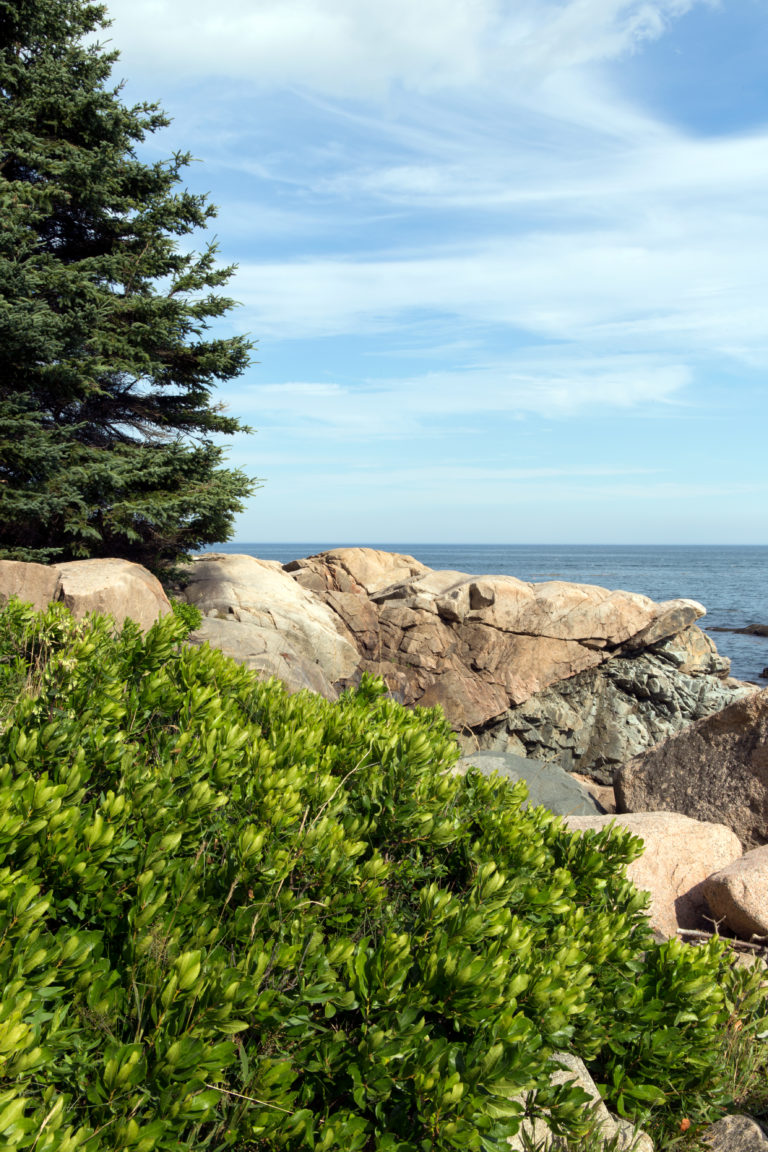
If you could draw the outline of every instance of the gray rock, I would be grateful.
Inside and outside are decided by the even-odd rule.
[[[605,784],[611,784],[618,766],[703,718],[717,712],[754,691],[751,687],[723,680],[712,669],[727,670],[720,657],[705,646],[698,663],[701,671],[683,671],[692,664],[690,649],[699,639],[694,636],[675,637],[651,651],[634,656],[617,656],[597,668],[585,671],[555,684],[505,713],[501,720],[476,734],[481,749],[507,749],[535,759],[558,763],[566,769],[586,773]],[[703,636],[696,627],[686,632]]]
[[[524,780],[528,789],[528,804],[535,806],[541,805],[557,815],[594,815],[600,811],[598,804],[581,784],[557,765],[524,758],[511,753],[485,751],[464,756],[454,767],[453,771],[463,774],[473,765],[484,775],[489,776],[494,772],[513,783]]]
[[[751,1117],[740,1115],[728,1115],[707,1128],[702,1136],[702,1140],[709,1145],[713,1152],[768,1152],[768,1141],[761,1127]]]
[[[731,628],[724,626],[712,626],[709,630],[713,632],[728,632],[738,634],[759,636],[768,638],[768,625],[758,624],[752,624],[741,628]]]

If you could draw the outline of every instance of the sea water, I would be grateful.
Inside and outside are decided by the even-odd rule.
[[[475,545],[365,542],[365,546],[409,554],[431,568],[456,570],[474,575],[507,574],[525,581],[565,580],[640,593],[659,601],[683,597],[697,600],[705,606],[708,614],[698,623],[706,630],[721,628],[742,628],[752,624],[768,625],[768,546]],[[768,638],[715,631],[712,636],[721,654],[732,659],[731,675],[766,686],[760,674],[768,665]],[[244,553],[283,563],[351,543],[328,542],[232,543],[218,546],[213,550]]]

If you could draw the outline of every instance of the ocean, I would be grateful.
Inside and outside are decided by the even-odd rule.
[[[538,582],[557,579],[641,593],[658,601],[683,597],[700,601],[708,613],[698,624],[707,631],[716,628],[741,628],[753,624],[768,625],[768,546],[483,545],[396,543],[367,543],[369,547],[410,554],[431,568],[456,570],[472,574],[508,574],[525,581]],[[768,666],[768,638],[724,632],[711,633],[719,652],[732,660],[731,675],[768,687],[759,674]],[[214,551],[248,554],[283,563],[336,547],[349,546],[336,543],[239,543],[218,545]]]

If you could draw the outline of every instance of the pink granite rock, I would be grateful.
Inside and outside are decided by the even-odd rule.
[[[57,599],[60,584],[59,575],[55,568],[40,564],[6,560],[0,560],[0,606],[4,605],[13,596],[26,603],[30,603],[38,610],[45,608],[50,602]]]
[[[343,620],[321,598],[302,587],[280,567],[248,555],[207,553],[194,559],[187,569],[188,583],[184,592],[185,599],[199,608],[203,615],[202,625],[189,637],[193,643],[208,643],[266,676],[275,674],[294,691],[307,687],[333,699],[338,694],[335,686],[353,676],[360,662],[360,655]],[[353,618],[363,623],[364,613]]]
[[[630,814],[565,817],[570,831],[601,830],[613,822],[640,837],[645,843],[644,854],[628,866],[627,875],[638,888],[648,891],[652,897],[649,912],[652,927],[671,938],[679,928],[712,928],[704,918],[710,911],[704,895],[704,882],[713,870],[723,867],[741,855],[741,846],[735,834],[723,824],[704,823],[676,813],[662,812],[639,812]]]
[[[474,730],[490,723],[550,685],[602,664],[627,643],[634,651],[647,643],[656,643],[691,626],[704,611],[700,604],[682,599],[659,604],[642,595],[559,581],[531,584],[507,575],[472,576],[456,571],[431,570],[409,556],[356,547],[331,551],[287,564],[286,569],[302,587],[313,592],[344,620],[362,656],[361,669],[381,675],[406,704],[440,705],[456,731]],[[354,612],[352,597],[365,598],[376,614]]]
[[[128,618],[133,620],[145,631],[158,619],[171,611],[171,606],[159,581],[143,566],[123,559],[107,558],[62,563],[55,566],[60,582],[58,597],[77,618],[95,612],[111,615],[119,626]]]
[[[712,915],[718,921],[723,920],[728,928],[737,935],[748,940],[754,935],[768,937],[768,846],[762,846],[746,853],[706,879],[703,886],[703,891],[711,909]]]
[[[129,616],[145,630],[160,617],[171,611],[170,604],[159,581],[141,565],[122,559],[107,558],[67,562],[51,566],[0,560],[0,606],[13,595],[41,610],[53,601],[62,601],[77,618],[91,612],[110,614],[119,625]]]

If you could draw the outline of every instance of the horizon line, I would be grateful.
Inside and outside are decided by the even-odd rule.
[[[218,547],[249,546],[283,546],[299,544],[306,545],[324,544],[327,549],[346,547],[363,547],[376,548],[389,547],[393,545],[427,547],[503,547],[507,548],[526,547],[548,548],[557,547],[610,547],[667,548],[699,548],[703,547],[720,548],[768,548],[768,543],[742,542],[711,542],[703,541],[684,543],[672,543],[659,541],[643,542],[627,541],[613,542],[599,541],[577,542],[570,541],[554,542],[528,541],[509,542],[499,541],[432,541],[414,540],[364,541],[329,544],[322,540],[294,539],[290,540],[233,540],[205,546],[207,550]]]

